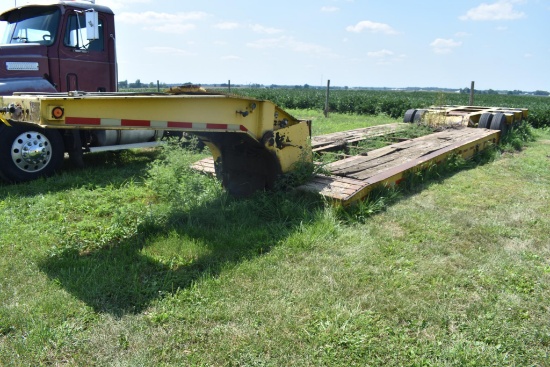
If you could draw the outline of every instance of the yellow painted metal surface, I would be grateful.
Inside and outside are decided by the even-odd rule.
[[[2,117],[8,121],[22,122],[36,124],[46,128],[67,129],[109,129],[113,130],[128,129],[136,130],[143,129],[167,130],[211,134],[225,134],[230,133],[247,135],[247,141],[255,141],[276,156],[283,173],[292,170],[294,164],[303,158],[311,161],[310,130],[310,121],[296,119],[269,101],[223,95],[135,95],[113,94],[91,94],[77,95],[58,94],[54,95],[21,95],[1,97],[0,104],[5,110]],[[221,147],[206,141],[216,160],[221,154]]]
[[[218,95],[197,96],[193,95],[133,96],[116,96],[112,95],[72,97],[62,96],[31,96],[24,95],[2,97],[1,105],[6,106],[14,106],[15,113],[5,113],[4,118],[38,124],[45,127],[68,128],[134,129],[147,128],[182,130],[196,129],[188,126],[184,123],[211,124],[226,124],[244,127],[257,138],[261,138],[263,133],[277,128],[275,124],[285,118],[288,124],[296,124],[300,121],[284,114],[276,121],[276,107],[272,102]],[[52,110],[59,107],[65,112],[61,118],[53,117]],[[167,127],[162,124],[171,121],[171,126]],[[124,119],[123,124],[117,122]]]
[[[419,109],[422,113],[421,117],[415,121],[428,124],[432,126],[453,126],[476,127],[482,115],[486,113],[493,114],[503,113],[506,118],[506,124],[511,125],[521,121],[528,117],[528,109],[522,108],[499,107],[467,106],[449,105],[443,106],[431,107],[424,109]]]

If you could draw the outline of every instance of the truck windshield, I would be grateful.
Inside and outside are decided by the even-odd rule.
[[[57,29],[59,23],[60,13],[58,9],[31,8],[24,8],[10,13],[7,17],[7,23],[5,27],[1,43],[4,44],[30,43],[37,43],[45,45],[50,45],[54,43]]]

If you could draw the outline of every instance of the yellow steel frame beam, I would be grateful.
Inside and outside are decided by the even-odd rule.
[[[311,160],[310,133],[310,122],[296,119],[269,101],[222,95],[123,95],[109,94],[77,95],[55,94],[53,95],[18,95],[1,97],[0,104],[4,111],[3,118],[10,121],[36,124],[46,128],[67,129],[146,129],[184,131],[196,133],[227,133],[246,134],[277,156],[282,172],[290,171],[297,161],[304,159]]]

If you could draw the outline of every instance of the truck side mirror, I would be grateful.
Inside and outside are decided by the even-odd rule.
[[[87,39],[88,40],[96,40],[100,38],[99,35],[99,27],[98,12],[91,10],[93,11],[89,11],[85,12],[86,29]]]

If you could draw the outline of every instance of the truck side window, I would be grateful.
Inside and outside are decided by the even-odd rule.
[[[95,40],[88,40],[87,37],[86,22],[85,17],[82,13],[78,15],[70,15],[68,19],[64,40],[64,44],[69,47],[84,51],[103,51],[104,49],[103,20],[99,20],[99,39]]]

